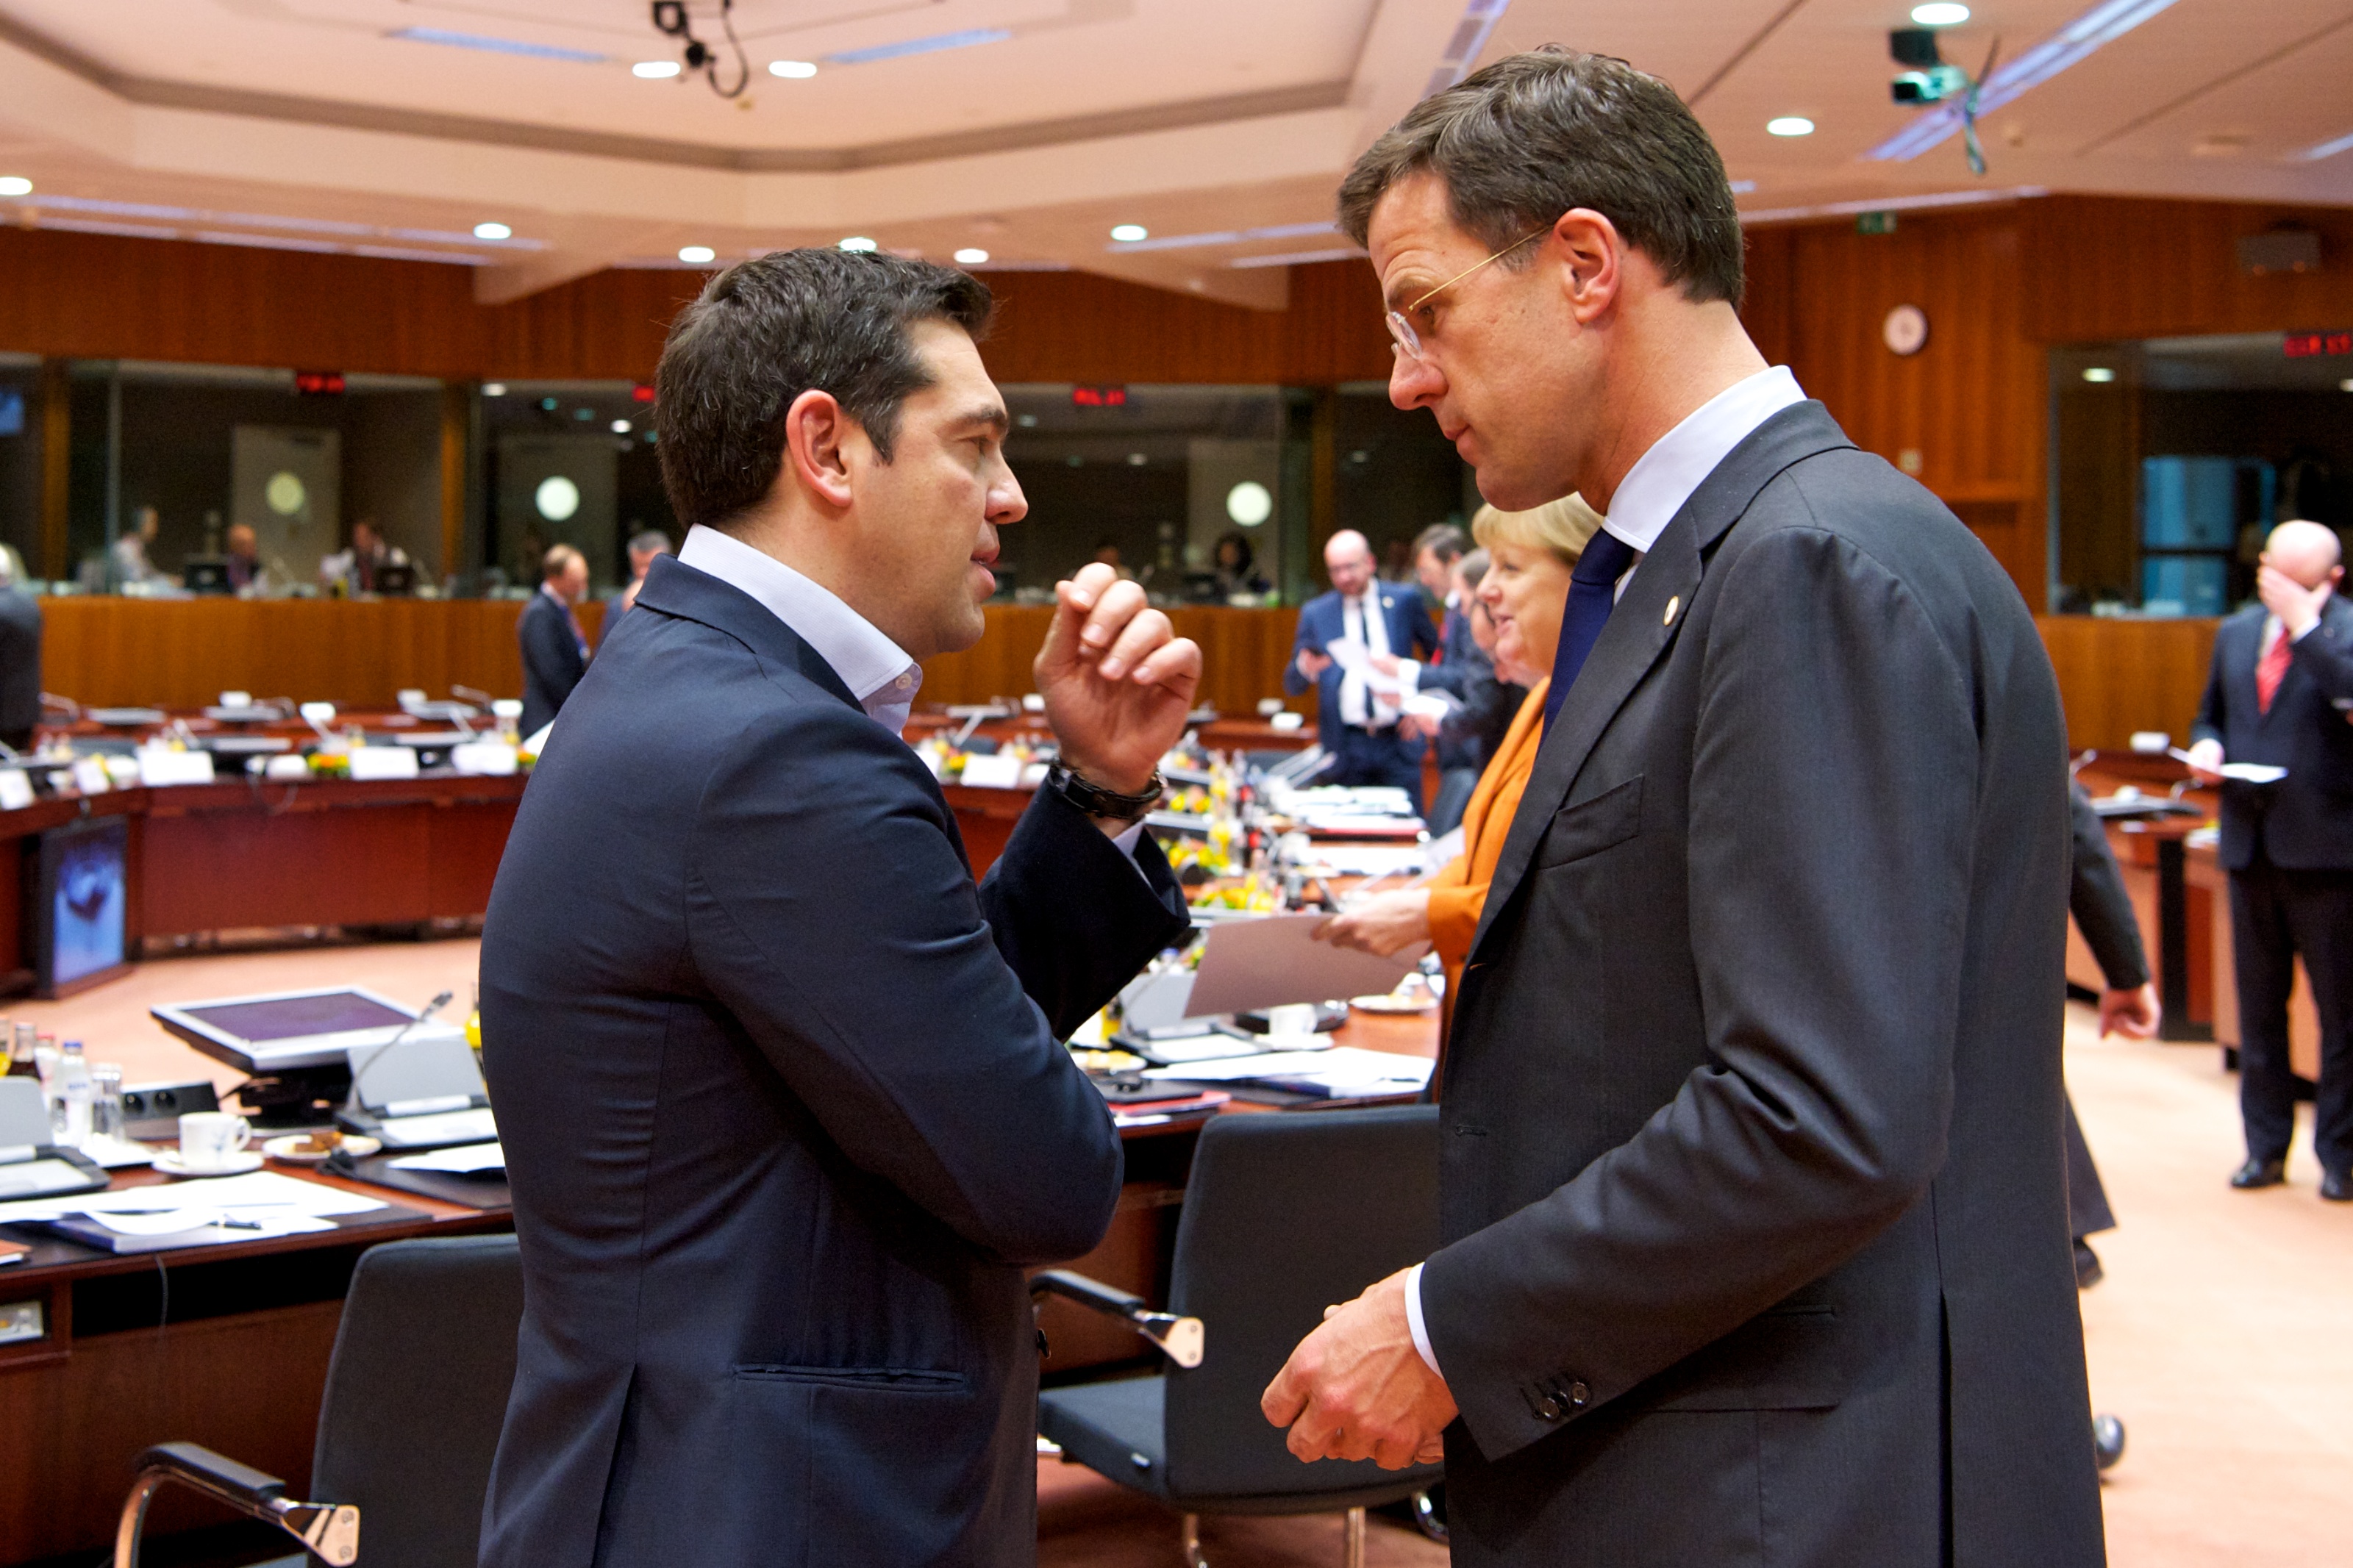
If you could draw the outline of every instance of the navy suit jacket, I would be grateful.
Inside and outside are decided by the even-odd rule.
[[[950,806],[914,752],[862,711],[830,667],[771,612],[730,584],[665,557],[583,681],[526,790],[491,897],[480,955],[485,1063],[507,1158],[527,1289],[516,1375],[483,1512],[485,1568],[820,1563],[1023,1565],[1034,1561],[1036,1342],[1022,1266],[1084,1254],[1103,1234],[1120,1193],[1123,1156],[1106,1106],[1060,1042],[1188,924],[1180,893],[1148,837],[1132,860],[1059,795],[1039,795],[986,880],[975,887]]]
[[[586,667],[579,629],[571,613],[543,591],[535,591],[517,620],[525,685],[520,732],[526,739],[553,720],[582,679]]]
[[[2291,662],[2268,714],[2259,708],[2255,674],[2266,612],[2259,605],[2234,614],[2218,627],[2207,688],[2192,730],[2193,738],[2221,740],[2228,761],[2284,766],[2288,775],[2272,785],[2223,783],[2219,857],[2229,870],[2245,869],[2259,850],[2275,866],[2303,869],[2353,869],[2353,606],[2334,594],[2324,605],[2320,624],[2292,647]]]
[[[1440,646],[1419,590],[1411,584],[1377,584],[1391,652],[1398,658],[1426,660]],[[1304,692],[1311,684],[1298,668],[1297,655],[1302,648],[1323,652],[1330,643],[1346,635],[1343,600],[1337,591],[1328,591],[1302,605],[1293,655],[1282,674],[1285,690],[1294,696]],[[1344,673],[1335,666],[1325,669],[1314,683],[1319,689],[1319,735],[1325,750],[1337,753],[1342,729],[1339,693]],[[1409,756],[1420,755],[1421,741],[1397,737]]]

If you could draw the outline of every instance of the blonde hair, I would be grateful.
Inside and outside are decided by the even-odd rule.
[[[1472,520],[1472,531],[1479,546],[1491,549],[1499,543],[1547,550],[1574,566],[1587,542],[1601,525],[1603,518],[1575,492],[1525,511],[1509,512],[1483,505]]]

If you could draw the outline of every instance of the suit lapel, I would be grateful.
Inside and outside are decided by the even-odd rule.
[[[1545,738],[1496,868],[1469,955],[1475,963],[1502,910],[1509,904],[1555,813],[1564,805],[1595,744],[1635,689],[1677,637],[1704,575],[1705,556],[1769,481],[1799,460],[1852,445],[1820,403],[1809,402],[1779,411],[1748,436],[1697,487],[1637,567],[1568,694],[1549,735]],[[1671,621],[1666,613],[1670,601],[1680,601]]]

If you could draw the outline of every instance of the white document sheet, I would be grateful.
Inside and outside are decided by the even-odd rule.
[[[384,1202],[338,1188],[265,1171],[232,1176],[121,1189],[62,1197],[0,1204],[0,1224],[55,1219],[69,1215],[85,1215],[116,1229],[113,1216],[140,1216],[134,1224],[164,1227],[145,1234],[162,1234],[215,1224],[222,1216],[259,1222],[319,1219],[372,1211],[387,1206]],[[319,1226],[295,1226],[288,1228],[314,1229]],[[174,1225],[165,1215],[182,1216]]]
[[[459,1174],[476,1174],[490,1171],[504,1169],[505,1162],[501,1146],[498,1142],[453,1147],[398,1158],[388,1162],[392,1168]]]
[[[498,1136],[492,1111],[486,1107],[469,1110],[382,1119],[380,1123],[385,1142],[395,1147],[492,1139]]]
[[[1419,1090],[1427,1084],[1433,1066],[1431,1059],[1345,1047],[1313,1053],[1278,1051],[1147,1068],[1145,1078],[1220,1083],[1273,1080],[1314,1084],[1342,1099]]]
[[[1204,1016],[1290,1004],[1315,1002],[1390,991],[1429,949],[1424,941],[1386,959],[1313,940],[1310,934],[1326,916],[1302,913],[1219,923],[1208,932],[1186,1016]]]

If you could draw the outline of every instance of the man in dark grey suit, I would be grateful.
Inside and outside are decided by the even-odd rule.
[[[1430,408],[1498,507],[1521,510],[1576,489],[1606,512],[1572,579],[1550,696],[1559,703],[1499,863],[1457,1001],[1445,1072],[1440,1250],[1336,1310],[1296,1351],[1264,1400],[1295,1452],[1403,1463],[1442,1444],[1458,1564],[2093,1565],[2104,1552],[2066,1214],[2060,1060],[2069,846],[2064,740],[2054,680],[2029,612],[1994,560],[1931,495],[1848,439],[1741,331],[1741,232],[1718,155],[1672,89],[1620,62],[1549,49],[1504,59],[1422,102],[1366,153],[1341,190],[1341,226],[1367,245],[1392,310],[1394,403]]]
[[[555,718],[585,675],[590,650],[577,620],[575,607],[586,592],[590,577],[584,556],[571,545],[558,544],[547,550],[543,561],[543,583],[518,617],[517,633],[524,676],[523,710],[520,721],[522,737],[531,738]]]
[[[941,788],[900,735],[927,658],[978,641],[1002,528],[1027,510],[1000,447],[1008,416],[974,347],[990,297],[968,274],[898,258],[827,250],[775,253],[718,275],[674,323],[656,378],[663,478],[688,533],[678,557],[653,562],[642,593],[575,690],[524,795],[491,900],[481,952],[484,1056],[513,1191],[526,1288],[515,1380],[484,1508],[485,1568],[854,1563],[1018,1567],[1034,1560],[1037,1342],[1021,1265],[1077,1257],[1097,1243],[1118,1201],[1123,1159],[1106,1105],[1060,1042],[1189,924],[1180,891],[1142,825],[1198,686],[1200,651],[1103,566],[1065,583],[1035,674],[1061,757],[977,889]]]
[[[18,585],[8,552],[0,552],[0,742],[20,752],[31,750],[41,710],[43,614],[39,603]]]
[[[2240,1026],[2241,1100],[2247,1158],[2231,1182],[2242,1190],[2280,1184],[2295,1124],[2295,1079],[2289,1060],[2288,1012],[2296,957],[2303,957],[2320,1025],[2321,1056],[2312,1142],[2322,1169],[2321,1196],[2353,1203],[2353,609],[2337,593],[2343,577],[2341,542],[2332,530],[2307,521],[2291,521],[2272,531],[2258,574],[2259,603],[2227,619],[2217,631],[2209,684],[2193,726],[2192,765],[2221,786],[2220,859],[2229,871]],[[2265,784],[2219,775],[2225,762],[2282,767],[2285,775]]]

